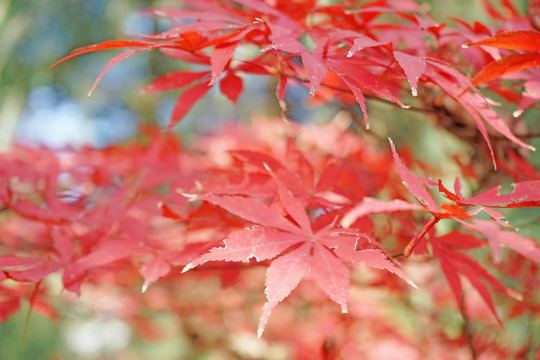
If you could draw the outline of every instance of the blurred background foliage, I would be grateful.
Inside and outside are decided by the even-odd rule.
[[[6,147],[14,132],[18,141],[31,144],[46,143],[54,146],[91,144],[100,145],[111,141],[116,137],[126,137],[134,131],[128,124],[133,122],[136,112],[142,110],[133,108],[130,104],[148,71],[148,57],[139,57],[112,72],[92,102],[84,99],[92,80],[99,72],[110,55],[105,53],[84,58],[53,70],[49,69],[52,64],[75,48],[113,38],[124,37],[126,32],[155,26],[142,21],[133,21],[132,13],[139,7],[154,4],[131,0],[108,1],[104,0],[43,1],[21,0],[5,0],[0,3],[0,109],[0,121],[2,128],[2,147]],[[96,123],[109,123],[99,130]],[[105,132],[98,141],[97,131]]]
[[[0,122],[0,147],[6,149],[13,140],[28,145],[44,144],[58,148],[69,145],[77,147],[88,145],[101,147],[134,135],[138,122],[151,122],[166,126],[178,93],[171,94],[143,95],[139,91],[149,80],[172,70],[182,68],[183,64],[170,60],[156,52],[139,54],[112,68],[103,79],[89,101],[86,97],[92,84],[114,52],[110,51],[89,54],[51,69],[51,65],[75,48],[111,39],[121,39],[136,34],[147,34],[166,29],[168,24],[164,21],[136,13],[137,9],[173,3],[177,1],[108,0],[46,0],[37,2],[30,0],[3,0],[0,4]],[[273,103],[269,104],[265,96],[240,101],[237,107],[230,105],[225,98],[212,91],[209,96],[198,104],[178,128],[186,131],[195,127],[204,128],[213,124],[217,117],[238,117],[239,108],[245,116],[247,108],[259,113],[278,114]],[[250,94],[267,92],[267,81],[251,81],[246,84]],[[194,118],[210,120],[194,122]]]
[[[156,76],[178,69],[183,65],[167,59],[156,52],[137,55],[112,68],[89,100],[86,93],[113,53],[108,51],[85,55],[50,70],[49,66],[76,48],[110,39],[121,39],[137,33],[151,33],[165,29],[168,23],[135,13],[137,9],[176,2],[133,0],[0,0],[0,149],[5,150],[15,141],[29,146],[76,147],[88,145],[100,147],[135,136],[139,122],[157,123],[166,126],[178,93],[151,95],[142,95],[139,90]],[[104,337],[99,352],[78,352],[72,348],[78,340],[67,335],[79,331],[83,339],[94,339],[106,329],[114,329],[115,341],[130,341],[129,329],[111,319],[97,319],[84,312],[68,315],[68,320],[60,324],[33,313],[23,340],[27,308],[23,309],[14,317],[0,325],[0,359],[53,359],[69,353],[71,359],[113,359],[115,351]],[[218,93],[212,92],[200,102],[177,128],[184,138],[192,131],[204,131],[212,128],[218,119],[246,119],[256,114],[279,115],[269,82],[265,79],[253,78],[246,82],[249,99],[244,95],[237,106],[232,105]],[[443,156],[442,152],[456,146],[455,141],[427,126],[423,117],[401,111],[377,125],[375,120],[373,131],[389,132],[417,145],[412,151],[429,148],[435,150],[429,154],[419,153],[419,157],[436,162]],[[175,359],[182,353],[185,358],[194,358],[189,337],[177,328],[176,318],[156,314],[156,322],[173,334],[157,343],[136,347],[132,358]],[[479,0],[462,0],[444,1],[430,0],[424,2],[438,21],[451,22],[446,16],[453,16],[469,21],[477,20],[490,24]],[[294,104],[301,104],[307,92],[298,89],[288,94],[294,120],[310,119],[314,112]],[[461,326],[454,312],[444,321],[449,332],[459,332]],[[385,105],[371,104],[372,117],[389,112]],[[514,218],[526,222],[539,216],[528,211],[527,215],[516,212]],[[340,109],[330,107],[321,113],[327,120]],[[207,354],[197,354],[200,359],[223,358],[209,350]],[[525,10],[527,0],[515,1],[520,9]],[[532,236],[536,229],[526,229],[523,235]],[[85,343],[77,345],[84,350]]]

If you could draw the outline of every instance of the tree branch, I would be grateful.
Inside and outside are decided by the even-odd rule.
[[[432,106],[425,108],[411,105],[407,110],[408,110],[420,113],[436,115],[439,118],[446,118],[452,120],[455,124],[466,125],[465,121],[461,120],[453,113],[444,106]],[[365,98],[397,107],[401,108],[401,106],[393,101],[376,96],[367,94],[363,94]],[[279,69],[279,73],[297,81],[304,83],[310,83],[309,79],[304,78]],[[329,89],[345,93],[351,93],[352,90],[329,84],[323,83],[319,84]],[[519,134],[515,134],[516,137],[526,139],[540,137],[540,132],[532,132],[534,133]],[[490,134],[490,138],[501,139],[507,139],[506,137],[500,134]]]
[[[470,351],[472,360],[476,360],[478,355],[473,343],[473,336],[470,321],[468,317],[467,312],[465,306],[464,297],[464,293],[462,293],[461,298],[461,305],[463,320],[464,320],[463,324],[462,331],[466,339],[469,350]]]

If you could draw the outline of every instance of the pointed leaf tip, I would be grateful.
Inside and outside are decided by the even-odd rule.
[[[418,289],[418,287],[412,280],[408,279],[406,279],[406,282],[412,287],[416,289]]]
[[[181,273],[184,273],[196,267],[192,264],[194,263],[190,263],[188,264],[182,269]]]
[[[188,201],[195,201],[197,200],[199,196],[197,194],[193,194],[187,193],[179,192],[180,194],[188,199]]]
[[[184,91],[177,100],[172,113],[169,125],[168,125],[167,129],[172,129],[176,125],[189,113],[191,109],[213,86],[208,86],[208,82],[202,82]]]
[[[397,62],[402,69],[411,87],[411,91],[413,96],[417,96],[418,81],[422,77],[426,70],[427,66],[426,62],[424,59],[402,52],[398,51],[394,51],[394,57]],[[410,108],[410,106],[403,105],[402,108]]]
[[[210,82],[209,81],[208,86],[212,86],[216,84],[219,79],[219,75],[213,74],[212,74]]]
[[[519,109],[515,110],[512,114],[512,115],[514,118],[518,118],[523,113],[523,109]]]
[[[540,32],[532,30],[519,30],[515,31],[504,31],[482,40],[467,44],[469,46],[490,46],[498,48],[518,50],[535,51],[540,51]]]
[[[507,295],[508,295],[514,299],[521,302],[524,299],[522,294],[519,293],[513,290],[514,289],[507,288],[506,291]]]

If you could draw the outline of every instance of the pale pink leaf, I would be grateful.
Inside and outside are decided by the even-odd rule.
[[[274,180],[277,186],[280,200],[285,210],[298,224],[306,233],[309,236],[314,236],[311,228],[311,223],[306,213],[304,205],[296,198],[294,197],[272,170],[271,168],[267,166],[267,170],[270,174]]]
[[[430,78],[440,89],[454,100],[462,105],[471,116],[487,145],[495,168],[496,166],[493,149],[488,134],[487,130],[481,118],[477,112],[463,97],[463,92],[468,89],[462,87],[467,86],[472,89],[476,89],[469,79],[462,74],[453,69],[450,68],[437,62],[430,61],[429,64],[434,66],[445,73],[454,77],[454,81],[450,80],[447,76],[441,76],[441,74],[430,69],[428,70],[433,73],[430,74]],[[460,83],[462,86],[458,86]]]
[[[354,42],[348,52],[347,57],[351,57],[357,52],[365,48],[372,47],[381,46],[386,45],[370,38],[367,36],[357,33],[354,38]]]
[[[223,196],[199,195],[197,198],[219,206],[233,214],[243,218],[251,222],[261,225],[301,235],[305,234],[303,230],[285,219],[278,211],[259,201],[254,200],[250,198],[239,196]]]
[[[386,257],[383,252],[377,249],[373,249],[357,251],[352,251],[338,247],[335,251],[336,255],[343,260],[358,265],[376,268],[379,269],[386,270],[398,276],[408,283],[411,286],[415,288],[417,287],[407,276],[404,272]]]
[[[398,172],[404,184],[407,188],[420,203],[426,207],[430,211],[436,213],[439,211],[435,202],[429,193],[424,187],[417,177],[410,172],[403,163],[400,158],[396,151],[395,147],[393,143],[390,138],[391,148]]]
[[[348,269],[332,252],[322,245],[315,243],[312,261],[312,274],[314,278],[323,291],[335,302],[341,306],[342,314],[347,312],[348,291],[350,282],[350,273]]]
[[[63,276],[63,284],[66,289],[79,293],[80,289],[79,288],[82,278],[86,270],[104,266],[116,261],[122,259],[147,252],[147,249],[130,240],[115,239],[111,239],[101,243],[94,251],[89,254],[66,266]]]
[[[60,269],[63,265],[57,262],[36,258],[32,258],[15,256],[11,256],[0,256],[0,269],[4,272],[9,273],[9,276],[15,280],[20,281],[26,281],[37,282],[47,275]]]
[[[463,197],[461,193],[461,189],[462,187],[460,178],[459,176],[455,178],[454,185],[454,191],[455,195],[461,198]]]
[[[474,108],[483,118],[487,122],[495,129],[500,133],[513,142],[521,146],[530,150],[534,151],[536,149],[534,147],[524,142],[513,134],[507,123],[496,113],[492,107],[483,100],[479,94],[474,94],[468,93],[464,95],[464,100],[468,101]]]
[[[215,248],[211,249],[208,253],[204,254],[193,261],[184,268],[183,272],[187,271],[208,261],[225,261],[248,262],[251,258],[255,258],[258,262],[273,258],[286,249],[303,240],[289,233],[273,229],[260,226],[253,226],[252,228],[235,231],[228,235],[224,242],[224,247]]]
[[[495,157],[493,148],[489,138],[487,130],[481,118],[476,111],[473,106],[472,106],[463,99],[458,97],[456,100],[464,107],[466,111],[470,114],[488,147],[493,164],[495,169],[497,168],[496,165]],[[441,85],[441,89],[445,90]],[[440,86],[440,82],[438,85]]]
[[[303,245],[291,252],[273,261],[266,273],[266,289],[265,291],[268,301],[265,305],[258,326],[258,337],[261,337],[270,314],[274,307],[288,296],[297,286],[309,268],[311,263],[310,251],[312,246],[311,243],[304,243]]]
[[[298,39],[300,36],[300,32],[294,31],[291,27],[278,25],[274,22],[265,22],[271,31],[270,37],[272,44],[267,47],[262,49],[262,51],[269,50],[270,48],[277,49],[291,53],[299,54],[307,49],[303,46]]]
[[[143,294],[147,289],[150,284],[154,282],[161,277],[167,275],[170,271],[170,267],[169,263],[162,258],[158,256],[150,261],[144,264],[139,268],[139,272],[143,277],[145,281],[142,287]]]
[[[306,187],[306,190],[309,191],[313,190],[313,183],[315,176],[313,167],[311,163],[310,163],[292,140],[288,138],[286,144],[286,157],[289,168],[294,174],[300,178],[301,185]],[[327,169],[326,166],[323,171]]]
[[[368,114],[365,102],[365,98],[363,94],[361,89],[353,83],[348,80],[344,77],[342,77],[342,79],[351,90],[355,96],[356,100],[360,107],[364,116],[365,121],[366,125],[366,129],[369,129],[369,121]]]
[[[36,258],[24,257],[9,255],[0,256],[0,269],[4,271],[13,271],[24,270],[32,267],[38,264],[43,262],[44,260],[40,258]]]
[[[142,246],[130,240],[111,239],[102,243],[92,252],[86,256],[79,259],[74,263],[74,268],[80,271],[105,265],[118,260],[138,254],[145,253],[147,250]]]
[[[482,193],[467,199],[464,199],[467,203],[487,205],[511,205],[507,207],[519,207],[520,204],[524,206],[530,205],[534,206],[538,206],[540,201],[540,180],[532,180],[528,181],[520,182],[513,184],[514,190],[511,194],[499,194],[500,186],[496,186]]]
[[[272,49],[276,49],[292,53],[301,53],[306,51],[305,47],[296,39],[289,35],[283,36],[272,36],[272,44],[267,46],[262,49],[263,52]]]
[[[29,269],[18,271],[13,271],[9,273],[11,278],[17,281],[28,281],[36,283],[44,278],[44,277],[61,269],[64,265],[60,263],[53,261],[44,261],[40,263]]]
[[[308,75],[310,82],[309,91],[311,95],[315,95],[318,88],[321,83],[326,77],[328,73],[328,69],[321,58],[314,56],[307,51],[302,51],[301,54],[302,61]]]
[[[515,143],[523,147],[533,150],[535,148],[515,137],[507,125],[496,113],[488,103],[489,100],[484,97],[470,79],[460,72],[440,62],[430,59],[425,59],[431,66],[444,73],[453,77],[454,81],[448,80],[446,76],[442,76],[436,73],[430,77],[446,94],[462,105],[473,118],[486,142],[490,150],[491,155],[495,165],[493,150],[480,116],[502,134]],[[474,93],[467,92],[470,88]]]
[[[354,31],[348,30],[338,30],[331,32],[328,37],[323,46],[323,49],[322,53],[324,54],[328,53],[328,50],[330,46],[337,42],[350,38],[354,39],[354,38],[358,37],[360,38],[364,36],[366,36],[362,34]],[[353,55],[355,54],[351,54],[349,57]]]
[[[540,262],[540,247],[531,239],[519,235],[514,232],[502,230],[499,225],[490,221],[476,219],[473,223],[473,226],[488,239],[493,251],[494,262],[500,262],[501,256],[500,245],[505,246],[517,252],[523,256],[536,262]]]
[[[393,88],[387,83],[383,81],[381,77],[370,72],[362,66],[357,66],[345,62],[331,61],[327,60],[327,65],[343,79],[347,78],[347,82],[355,84],[356,87],[361,87],[367,89],[376,94],[389,99],[403,108],[409,108],[410,106],[403,104],[395,94]]]
[[[363,234],[359,234],[355,232],[347,232],[335,227],[334,224],[330,224],[319,230],[315,235],[315,237],[318,241],[318,243],[322,244],[331,249],[341,248],[341,250],[346,251],[354,252],[356,248],[359,239],[365,236]]]
[[[58,254],[59,260],[63,262],[68,262],[73,255],[74,249],[74,243],[72,238],[63,232],[59,229],[53,235],[55,249]]]
[[[364,198],[362,202],[357,205],[346,214],[341,221],[341,225],[345,228],[349,227],[359,218],[366,215],[400,211],[422,210],[423,208],[417,205],[402,200],[384,201],[371,198]]]
[[[420,58],[398,51],[394,51],[393,55],[404,72],[411,87],[413,97],[418,95],[417,89],[418,81],[424,73],[426,69],[426,62]]]

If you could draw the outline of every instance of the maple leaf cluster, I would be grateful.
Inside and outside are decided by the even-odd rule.
[[[260,338],[274,309],[294,292],[304,292],[301,281],[317,287],[345,313],[339,321],[326,313],[316,318],[312,338],[293,341],[297,356],[368,358],[354,337],[359,325],[345,316],[359,316],[356,287],[388,288],[401,295],[421,286],[432,286],[435,298],[440,281],[407,275],[415,261],[436,264],[437,273],[443,275],[461,313],[467,319],[463,278],[478,294],[498,323],[502,323],[489,289],[511,296],[510,314],[539,313],[533,295],[526,290],[538,286],[537,265],[540,261],[540,248],[533,239],[517,233],[501,209],[536,208],[540,205],[540,176],[523,153],[533,149],[496,110],[497,103],[485,95],[488,91],[517,106],[516,118],[540,98],[537,91],[540,38],[536,16],[522,16],[509,1],[502,1],[503,13],[486,1],[487,12],[505,27],[503,33],[477,22],[472,26],[456,18],[457,29],[434,21],[417,2],[381,0],[370,2],[346,1],[329,6],[316,1],[202,0],[182,2],[178,6],[142,10],[149,15],[167,18],[172,25],[168,31],[131,40],[112,40],[79,49],[55,64],[88,52],[128,48],[110,60],[91,88],[91,93],[109,68],[139,52],[152,50],[197,67],[160,76],[142,90],[146,93],[183,90],[172,112],[169,129],[176,125],[214,85],[234,104],[243,93],[246,76],[263,75],[276,79],[276,95],[283,117],[287,117],[286,89],[294,84],[307,87],[312,105],[334,102],[345,109],[359,108],[365,121],[360,125],[354,116],[338,116],[326,125],[302,125],[287,121],[255,119],[251,128],[226,126],[217,133],[197,138],[188,149],[173,135],[149,127],[141,130],[144,141],[98,149],[56,152],[17,147],[1,158],[2,239],[0,243],[0,321],[15,312],[25,297],[35,310],[53,317],[58,316],[47,300],[48,279],[59,273],[63,289],[80,295],[82,288],[109,281],[144,299],[156,282],[167,285],[162,296],[174,312],[186,310],[174,296],[174,287],[183,289],[192,277],[217,272],[223,283],[249,289],[241,274],[259,266],[267,267],[264,283],[266,299],[257,329]],[[486,159],[514,180],[512,193],[502,194],[498,185],[471,196],[463,196],[462,179],[478,184],[478,167],[456,161],[464,177],[441,172],[412,157],[405,146],[398,150],[392,141],[353,132],[362,125],[369,129],[368,101],[388,103],[405,110],[434,115],[438,126],[467,141],[484,139]],[[506,284],[485,267],[486,262],[519,278],[525,289]],[[445,351],[472,341],[465,333],[461,343],[446,342],[430,353],[445,356]],[[332,347],[324,324],[330,323],[343,335]],[[483,343],[483,349],[508,356],[505,346]],[[142,320],[134,309],[123,315],[139,326]],[[160,307],[150,300],[139,300],[133,308]],[[371,269],[366,281],[359,281],[356,272]],[[373,331],[384,334],[392,327],[384,322]],[[452,191],[440,179],[455,176]],[[398,345],[408,344],[406,335],[396,334]],[[491,258],[478,256],[484,247],[490,250]],[[275,330],[270,336],[280,340],[284,336]],[[284,317],[283,328],[295,321]],[[438,180],[416,175],[417,170]],[[201,298],[191,308],[207,301]]]

